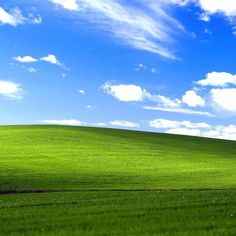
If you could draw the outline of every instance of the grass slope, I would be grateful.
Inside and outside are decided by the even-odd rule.
[[[98,128],[49,126],[6,126],[0,128],[0,193],[28,191],[42,191],[46,193],[0,195],[0,235],[79,235],[122,235],[126,234],[143,235],[236,235],[235,221],[236,209],[236,142],[230,141],[162,134]]]

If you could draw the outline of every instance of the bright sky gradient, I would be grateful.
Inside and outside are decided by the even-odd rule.
[[[2,0],[0,6],[0,124],[48,124],[79,125],[122,128],[202,136],[236,140],[236,1],[228,0],[135,0],[131,1],[119,0],[17,0],[6,1]]]

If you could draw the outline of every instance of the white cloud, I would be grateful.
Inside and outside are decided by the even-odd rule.
[[[22,99],[22,96],[23,90],[21,86],[21,85],[14,83],[15,82],[3,81],[1,79],[0,84],[0,95],[13,99]]]
[[[186,91],[182,98],[182,101],[190,107],[205,106],[205,101],[201,96],[197,95],[197,93],[193,90],[188,90],[190,91]]]
[[[209,0],[198,0],[200,5],[203,10],[210,14],[221,13],[222,13],[229,17],[234,16],[236,15],[236,2],[233,0],[213,0],[215,1]]]
[[[80,8],[76,0],[49,0],[53,3],[61,6],[65,9],[73,11],[79,10]]]
[[[179,99],[172,99],[165,96],[159,95],[153,95],[149,93],[144,89],[141,87],[137,85],[129,84],[111,85],[110,83],[105,83],[102,87],[104,91],[105,92],[111,95],[120,101],[127,102],[135,101],[136,102],[140,102],[146,100],[144,99],[158,103],[160,106],[165,107],[179,107],[179,106],[181,102]]]
[[[189,121],[181,121],[162,119],[157,119],[149,121],[149,126],[152,128],[159,129],[162,133],[164,129],[164,133],[179,134],[184,135],[199,136],[212,138],[223,139],[232,140],[236,140],[236,125],[231,124],[226,126],[222,125],[218,125],[214,126],[203,122],[197,123],[196,123]]]
[[[131,121],[118,120],[114,120],[116,121],[112,121],[109,123],[113,126],[127,127],[132,128],[136,128],[140,126],[138,123],[130,122]]]
[[[200,136],[201,132],[201,130],[197,129],[180,128],[179,128],[174,128],[176,129],[170,129],[166,131],[166,133],[175,134],[183,135],[194,136]]]
[[[110,83],[105,83],[102,87],[103,89],[106,93],[111,95],[120,101],[127,102],[136,101],[136,102],[144,100],[146,95],[146,91],[139,86],[130,84],[126,85],[127,84],[114,85],[108,84]]]
[[[18,56],[13,58],[15,59],[15,60],[21,63],[33,63],[38,61],[38,60],[30,56]]]
[[[98,126],[103,127],[107,125],[106,123],[100,122],[96,122],[98,123],[93,123],[90,125],[94,126]]]
[[[80,91],[79,89],[79,93],[85,95],[85,91],[81,89]]]
[[[155,73],[153,74],[157,73],[157,70],[155,68],[151,68],[151,73]]]
[[[208,124],[203,122],[198,123],[194,123],[189,121],[179,121],[163,119],[154,119],[156,120],[152,120],[149,122],[149,126],[153,128],[166,129],[180,128],[197,129],[199,128],[204,129],[208,129],[212,127]]]
[[[33,67],[29,67],[25,68],[26,70],[27,71],[30,73],[36,73],[38,70]]]
[[[164,119],[157,119],[149,121],[149,126],[153,128],[174,128],[179,127],[179,122],[177,121],[168,120]]]
[[[203,136],[213,138],[223,139],[232,140],[236,140],[236,125],[231,125],[233,124],[226,126],[217,126],[213,128],[214,129],[208,131],[202,132],[201,136]]]
[[[168,97],[161,95],[153,95],[149,93],[146,92],[146,97],[148,100],[156,102],[158,106],[171,108],[175,108],[180,106],[181,101],[178,99],[172,99]]]
[[[199,20],[207,22],[211,21],[210,20],[210,16],[204,12],[205,13],[200,14],[199,19]]]
[[[148,71],[154,74],[158,72],[157,71],[156,68],[149,68],[148,66],[141,63],[137,65],[134,69],[134,70],[138,72],[139,71]]]
[[[229,112],[236,112],[236,88],[228,88],[224,89],[213,89],[210,91],[213,104],[222,109]]]
[[[138,67],[143,69],[147,69],[147,66],[141,63],[141,64],[138,65]]]
[[[150,110],[155,110],[167,112],[180,113],[186,114],[201,115],[210,117],[214,117],[214,115],[209,112],[205,111],[201,111],[188,109],[179,107],[179,108],[158,107],[154,106],[156,107],[150,106],[144,106],[143,109]]]
[[[183,135],[198,136],[204,137],[221,139],[232,140],[236,140],[236,125],[232,125],[224,126],[221,125],[217,126],[212,126],[212,128],[210,129],[192,128],[173,128],[165,130],[166,133],[177,134]]]
[[[38,59],[31,56],[20,56],[14,57],[14,60],[21,63],[35,63],[39,61],[42,61],[47,62],[51,64],[57,65],[65,69],[69,69],[65,67],[64,64],[59,61],[55,55],[51,54],[48,55],[43,57],[42,57]],[[67,76],[65,75],[65,73],[63,77]]]
[[[183,31],[183,26],[169,14],[168,11],[169,2],[165,1],[152,1],[134,0],[136,4],[132,4],[128,1],[110,0],[79,0],[75,1],[63,0],[50,0],[50,1],[60,5],[69,10],[78,11],[78,14],[73,14],[73,17],[82,18],[93,24],[96,28],[101,30],[118,40],[117,41],[136,49],[151,52],[167,58],[175,59],[174,52],[170,49],[170,45],[174,42],[174,38],[178,32]]]
[[[86,108],[89,109],[93,108],[93,106],[91,105],[87,105]]]
[[[63,64],[57,59],[55,55],[50,54],[44,57],[41,57],[40,60],[43,61],[53,64],[60,66],[63,66]]]
[[[213,117],[213,115],[206,111],[201,111],[183,108],[184,103],[179,99],[172,99],[168,97],[161,95],[153,95],[151,94],[141,87],[136,85],[130,84],[126,85],[124,84],[116,85],[112,85],[109,83],[105,83],[102,87],[104,92],[123,102],[142,102],[147,101],[156,103],[156,106],[144,106],[143,108],[147,110],[158,110],[160,111],[171,112],[189,114],[203,115]],[[194,97],[192,93],[184,97],[184,101],[187,102],[189,106],[201,106],[205,105],[205,101],[201,97],[194,93]]]
[[[207,16],[212,15],[217,13],[221,13],[229,17],[236,16],[236,2],[233,0],[190,0],[168,0],[170,3],[175,4],[181,6],[185,6],[189,4],[190,3],[192,3],[198,6],[203,10],[205,15]]]
[[[175,4],[181,6],[185,6],[192,0],[167,0],[170,2],[168,3]]]
[[[31,21],[32,24],[41,24],[42,23],[42,19],[41,16],[36,17],[38,18],[33,18]]]
[[[206,75],[206,78],[197,82],[196,83],[202,86],[207,86],[220,87],[224,87],[229,84],[236,85],[236,75],[231,74],[226,72],[211,72]]]
[[[62,125],[75,126],[79,126],[84,124],[84,123],[78,120],[70,119],[68,120],[43,120],[40,122],[47,124],[58,125]]]
[[[176,4],[176,5],[184,7],[189,5],[192,4],[198,7],[202,10],[202,12],[199,17],[199,20],[206,21],[204,22],[209,22],[211,18],[211,16],[218,14],[219,15],[220,14],[226,18],[231,24],[235,25],[236,23],[236,1],[234,0],[168,0],[169,3]],[[233,34],[235,34],[234,30],[235,26],[233,26]]]
[[[23,24],[28,24],[26,23],[33,24],[40,24],[42,21],[41,17],[35,18],[31,13],[29,17],[24,17],[22,14],[20,9],[19,8],[15,8],[13,9],[9,12],[5,11],[1,6],[0,9],[0,24],[7,24],[13,26],[15,26]]]

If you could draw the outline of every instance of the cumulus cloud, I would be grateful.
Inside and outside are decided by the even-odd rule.
[[[200,96],[193,90],[188,90],[190,91],[186,91],[182,98],[182,101],[190,107],[205,106],[205,100]]]
[[[203,11],[199,19],[207,22],[210,21],[210,17],[215,14],[221,14],[229,18],[230,22],[232,19],[232,18],[236,16],[236,2],[233,0],[194,0],[168,0],[170,3],[185,7],[189,4],[193,4],[198,7]]]
[[[197,136],[212,138],[223,139],[232,140],[236,140],[236,125],[231,124],[229,125],[211,125],[207,123],[202,122],[198,123],[196,123],[189,121],[181,121],[162,119],[156,119],[149,121],[149,127],[157,129],[161,132],[184,135]]]
[[[43,61],[53,64],[63,67],[63,64],[59,61],[55,55],[50,54],[44,57],[41,57],[40,60]]]
[[[199,123],[195,123],[188,121],[180,121],[164,119],[157,119],[149,121],[149,126],[152,128],[160,129],[162,132],[163,128],[165,133],[177,134],[195,136],[200,136],[201,134],[201,130],[208,130],[212,127],[208,124],[203,122]]]
[[[76,0],[49,0],[53,3],[57,5],[61,6],[65,9],[73,11],[79,10],[80,9],[78,4]]]
[[[58,125],[62,125],[75,126],[79,126],[85,124],[79,120],[71,119],[65,120],[65,119],[63,120],[43,120],[40,122],[47,124]]]
[[[138,128],[140,125],[137,123],[132,122],[128,121],[120,120],[114,120],[116,121],[112,121],[111,120],[110,125],[114,126],[123,127],[134,128]]]
[[[231,0],[214,0],[216,1],[208,0],[198,0],[199,2],[200,7],[209,14],[222,13],[227,16],[229,17],[234,16],[236,15],[236,2]]]
[[[219,138],[221,139],[236,140],[236,125],[231,125],[233,124],[226,126],[216,126],[214,129],[207,132],[204,132],[203,135],[207,137]]]
[[[169,2],[165,1],[135,0],[131,5],[129,1],[109,0],[92,0],[94,1],[86,0],[49,0],[53,3],[61,6],[68,10],[73,11],[73,17],[80,18],[89,22],[97,28],[108,34],[119,42],[139,50],[142,50],[154,53],[166,58],[175,59],[174,51],[170,47],[175,40],[174,39],[179,32],[183,31],[183,26],[178,21],[173,18],[169,12]]]
[[[166,128],[170,129],[177,128],[181,128],[196,129],[201,128],[208,129],[212,127],[208,124],[203,122],[198,123],[194,123],[189,121],[179,121],[164,119],[157,119],[149,121],[149,126],[153,128],[166,129]]]
[[[32,16],[32,14],[28,15],[30,16],[28,17],[23,16],[20,9],[19,8],[15,8],[11,10],[8,12],[1,7],[0,8],[0,24],[6,25],[5,24],[9,25],[14,26],[25,24],[39,24],[42,22],[42,18],[40,16],[36,17]]]
[[[105,123],[106,122],[89,123],[91,122],[83,122],[79,120],[73,119],[64,119],[60,120],[60,119],[53,120],[49,119],[51,120],[45,119],[47,120],[41,120],[40,122],[45,124],[56,125],[76,126],[80,126],[84,125],[91,126],[97,126],[101,127],[110,126],[120,127],[133,128],[137,128],[140,126],[139,123],[132,122],[124,120],[116,120]]]
[[[96,122],[98,123],[93,123],[90,125],[95,126],[104,127],[108,124],[104,122]]]
[[[176,129],[170,129],[166,131],[166,133],[175,134],[183,135],[194,136],[200,136],[201,132],[201,130],[197,129],[180,128],[179,128],[174,128]]]
[[[0,95],[5,96],[5,97],[18,100],[18,99],[22,99],[23,90],[21,86],[22,85],[17,84],[13,82],[0,80]]]
[[[118,100],[124,102],[153,102],[157,104],[154,106],[143,106],[144,109],[149,110],[157,110],[161,111],[170,112],[190,114],[213,116],[212,114],[206,111],[202,111],[194,110],[183,107],[184,103],[179,99],[178,98],[174,99],[161,95],[155,95],[151,94],[141,87],[137,85],[129,84],[128,85],[124,84],[117,85],[113,85],[109,83],[105,83],[102,87],[103,91],[108,94],[112,96]],[[197,95],[193,98],[191,97],[192,100],[183,99],[186,101],[184,102],[188,102],[188,106],[197,106],[196,104],[198,104],[198,106],[202,105],[204,100],[199,98],[202,98],[196,94]]]
[[[135,101],[135,102],[142,101],[145,99],[146,95],[146,90],[142,89],[141,87],[136,85],[130,84],[111,85],[110,83],[105,83],[102,87],[104,91],[108,94],[112,95],[112,96],[120,101],[126,102],[130,102]]]
[[[18,57],[14,57],[14,58],[17,62],[24,63],[33,63],[39,61],[37,59],[30,56],[16,56]]]
[[[201,80],[197,82],[196,83],[202,86],[206,86],[221,87],[225,87],[227,85],[236,85],[236,75],[231,74],[226,72],[211,72],[207,74],[205,79]]]
[[[51,54],[48,55],[40,58],[35,58],[31,56],[20,56],[14,57],[14,60],[21,63],[35,63],[41,61],[42,61],[52,64],[57,65],[65,69],[67,69],[64,65],[64,64],[59,61],[55,55]]]
[[[231,112],[236,112],[236,88],[227,88],[223,89],[213,89],[210,91],[212,100],[213,101],[213,105],[215,105],[220,108],[226,111]]]
[[[137,85],[129,84],[125,84],[113,85],[109,83],[105,83],[102,87],[104,91],[106,93],[111,95],[120,101],[127,102],[135,101],[136,102],[140,102],[145,100],[146,99],[155,102],[164,107],[178,107],[181,102],[179,99],[172,99],[168,97],[160,95],[153,95],[151,94],[141,87]]]

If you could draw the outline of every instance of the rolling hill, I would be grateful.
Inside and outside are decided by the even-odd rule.
[[[0,235],[129,235],[236,235],[235,219],[236,213],[236,142],[231,141],[144,132],[86,127],[36,126],[0,126]]]

